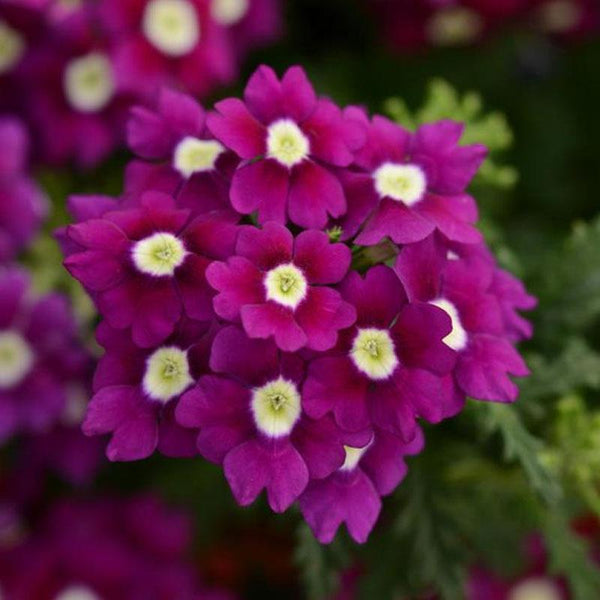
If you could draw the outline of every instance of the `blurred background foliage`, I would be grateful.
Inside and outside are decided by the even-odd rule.
[[[540,303],[533,315],[537,334],[524,348],[533,376],[522,384],[521,399],[512,407],[472,402],[460,417],[426,429],[426,452],[409,460],[409,475],[396,493],[385,501],[385,510],[368,544],[360,548],[342,533],[330,547],[320,546],[295,512],[275,517],[262,501],[248,509],[237,508],[218,468],[199,459],[174,461],[159,457],[138,463],[114,464],[93,485],[99,489],[154,489],[191,510],[196,517],[198,550],[209,578],[238,586],[247,598],[329,598],[335,591],[343,571],[353,567],[361,573],[360,596],[366,598],[410,598],[435,590],[447,599],[462,598],[465,570],[477,561],[509,575],[519,567],[518,545],[524,534],[539,529],[546,535],[553,572],[566,573],[577,600],[600,598],[600,572],[590,566],[585,545],[569,529],[572,517],[590,511],[600,516],[600,222],[600,162],[598,144],[600,137],[600,41],[591,40],[565,46],[513,29],[469,48],[437,49],[402,55],[388,50],[364,3],[353,0],[289,0],[286,5],[287,34],[278,45],[255,53],[246,65],[238,86],[221,92],[218,97],[240,92],[248,75],[263,61],[280,70],[298,62],[306,68],[317,89],[344,104],[363,104],[412,128],[423,122],[448,117],[467,122],[464,141],[486,143],[491,154],[471,188],[480,206],[482,228],[503,265],[522,278]],[[55,210],[47,231],[67,220],[63,201],[70,192],[119,193],[126,152],[122,151],[93,173],[42,171],[38,177],[53,198]],[[69,286],[83,319],[93,318],[90,307],[59,268],[60,254],[52,241],[42,237],[25,258],[35,269],[38,289]]]

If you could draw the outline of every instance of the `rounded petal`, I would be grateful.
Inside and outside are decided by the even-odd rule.
[[[330,284],[340,282],[347,273],[352,258],[350,250],[345,244],[331,244],[326,233],[314,230],[303,232],[296,238],[294,252],[294,264],[302,269],[309,282],[313,284]]]
[[[267,271],[280,264],[290,262],[292,258],[294,239],[290,231],[284,226],[274,222],[266,222],[261,229],[249,226],[239,228],[236,249],[236,253],[250,260],[262,271]]]
[[[251,338],[268,339],[272,337],[279,348],[286,352],[294,352],[306,345],[308,338],[302,327],[298,324],[291,309],[271,302],[262,304],[246,305],[241,308],[241,318],[244,329]]]

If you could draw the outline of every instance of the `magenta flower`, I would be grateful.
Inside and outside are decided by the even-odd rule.
[[[14,434],[24,432],[34,433],[45,432],[62,419],[68,403],[69,387],[81,378],[81,374],[89,364],[90,357],[78,340],[75,321],[65,297],[59,294],[49,294],[36,299],[31,296],[29,276],[24,272],[15,268],[6,268],[0,271],[0,441],[4,442]]]
[[[407,444],[396,436],[381,430],[376,430],[369,444],[361,448],[345,446],[345,459],[343,465],[326,479],[312,480],[299,499],[300,510],[318,540],[323,543],[331,543],[341,523],[345,523],[352,538],[359,543],[365,543],[377,520],[381,507],[380,497],[392,493],[406,475],[407,467],[404,461],[405,456],[419,453],[423,448],[424,440],[421,430],[417,428],[413,440]]]
[[[236,73],[235,55],[231,46],[225,29],[214,20],[210,11],[211,2],[207,0],[104,0],[100,7],[101,21],[112,39],[113,52],[117,82],[121,88],[149,99],[164,85],[182,88],[195,95],[205,96],[216,86],[232,81]]]
[[[357,272],[351,272],[341,286],[342,296],[356,307],[357,323],[344,334],[335,350],[325,357],[318,357],[311,361],[303,391],[303,408],[310,417],[319,418],[332,411],[338,424],[343,430],[356,431],[375,426],[400,436],[406,441],[412,440],[417,433],[416,418],[421,417],[431,422],[438,422],[448,414],[454,395],[447,377],[454,365],[455,353],[441,340],[451,332],[450,319],[441,309],[421,302],[409,303],[401,283],[389,267],[381,265],[370,269],[363,279]]]
[[[104,322],[97,329],[97,340],[107,351],[100,360],[94,378],[94,394],[89,404],[83,427],[85,435],[112,434],[106,452],[109,459],[113,461],[137,460],[148,457],[157,449],[165,455],[178,457],[195,455],[195,436],[175,423],[174,415],[175,409],[181,394],[194,384],[199,376],[208,371],[207,359],[210,346],[214,334],[207,325],[196,322],[184,321],[172,335],[159,346],[141,349],[134,345],[126,332],[113,329]]]
[[[211,0],[211,16],[216,22],[227,30],[230,40],[238,55],[243,55],[251,49],[259,46],[263,46],[279,38],[282,31],[282,10],[285,4],[280,0]]]
[[[0,264],[12,259],[28,244],[37,232],[47,212],[47,200],[43,192],[26,173],[29,150],[29,140],[26,130],[19,120],[8,117],[0,118],[0,145],[3,150],[0,159]]]
[[[359,432],[352,435],[342,434],[331,418],[309,419],[303,412],[303,400],[300,389],[304,371],[303,361],[298,355],[281,354],[272,341],[250,339],[237,326],[227,326],[216,335],[211,351],[210,368],[215,374],[202,377],[194,388],[183,395],[176,409],[176,421],[184,426],[198,429],[197,448],[206,459],[223,465],[226,478],[238,503],[245,506],[253,502],[264,488],[273,511],[281,512],[288,508],[305,489],[310,479],[326,477],[342,465],[344,460],[344,444],[365,445],[369,439],[369,432]]]
[[[387,236],[399,244],[413,243],[427,237],[437,228],[451,240],[466,243],[480,242],[482,236],[472,225],[477,219],[477,209],[473,198],[464,192],[485,157],[486,150],[482,145],[457,146],[465,126],[451,121],[442,121],[421,126],[414,135],[384,117],[375,116],[368,126],[367,143],[356,153],[355,162],[360,171],[343,174],[343,181],[348,203],[348,212],[340,221],[344,239],[348,239],[358,233],[356,244],[374,245]],[[346,111],[356,121],[362,117],[360,112],[355,109]]]
[[[595,0],[530,0],[527,2],[528,16],[536,29],[542,33],[552,36],[562,41],[573,41],[596,34],[600,29],[600,7]]]
[[[325,285],[339,282],[346,274],[350,265],[351,253],[346,245],[329,243],[327,234],[313,230],[303,232],[295,239],[287,228],[271,221],[261,229],[253,227],[240,227],[235,255],[224,262],[215,262],[208,267],[206,275],[210,284],[219,292],[213,301],[215,312],[222,318],[242,324],[247,334],[253,338],[273,338],[280,349],[292,352],[304,347],[321,351],[330,349],[336,344],[339,330],[351,326],[356,317],[354,308],[343,300],[339,292]]]
[[[206,114],[202,106],[191,97],[175,91],[163,88],[160,93],[155,110],[140,106],[133,107],[127,126],[127,138],[130,148],[145,161],[131,162],[127,169],[124,194],[137,196],[147,190],[160,191],[175,195],[178,208],[188,208],[198,214],[221,209],[229,209],[229,188],[231,175],[237,164],[237,159],[209,134],[205,126]]]
[[[261,65],[249,80],[244,93],[244,101],[232,98],[216,103],[216,112],[208,116],[208,127],[215,137],[245,161],[234,174],[230,194],[233,207],[243,215],[258,211],[258,222],[274,221],[284,224],[289,220],[302,227],[319,229],[325,226],[328,216],[339,217],[346,211],[346,203],[341,185],[331,168],[349,166],[353,159],[352,151],[363,143],[364,137],[362,130],[355,121],[345,119],[340,109],[330,100],[317,97],[302,68],[294,67],[288,69],[280,82],[271,68]]]
[[[194,566],[186,559],[190,547],[192,524],[188,514],[167,507],[161,500],[152,496],[138,496],[128,499],[97,499],[86,502],[67,499],[53,505],[27,539],[0,554],[0,583],[7,598],[50,600],[84,599],[89,600],[120,600],[124,598],[173,599],[191,600],[197,598],[211,597],[197,579]]]
[[[173,331],[178,320],[184,315],[200,321],[212,321],[212,292],[205,279],[205,271],[211,259],[228,257],[232,252],[237,228],[229,222],[203,217],[192,219],[189,210],[176,209],[172,198],[161,193],[148,192],[141,197],[139,208],[105,213],[101,218],[69,226],[67,234],[70,241],[82,247],[82,251],[72,253],[65,261],[66,268],[93,296],[100,312],[112,327],[119,329],[131,328],[132,340],[141,347],[152,347],[164,341]]]
[[[514,401],[518,394],[518,388],[508,375],[526,376],[529,372],[523,360],[511,343],[513,339],[529,332],[522,322],[514,320],[514,309],[523,306],[531,307],[534,300],[520,288],[514,289],[514,281],[510,279],[508,292],[497,278],[505,279],[503,272],[498,272],[488,261],[472,255],[463,259],[452,251],[449,258],[447,249],[439,238],[432,237],[420,243],[403,248],[394,267],[412,301],[428,302],[443,309],[452,320],[452,331],[445,339],[446,343],[457,352],[458,358],[454,376],[458,387],[468,396],[479,399],[506,402]],[[423,269],[427,269],[427,277],[423,277]],[[499,285],[502,296],[496,294]]]

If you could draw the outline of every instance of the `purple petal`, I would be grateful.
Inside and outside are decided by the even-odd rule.
[[[306,160],[292,169],[288,202],[288,211],[290,220],[297,225],[309,229],[320,229],[326,226],[329,214],[335,218],[340,216],[346,211],[346,202],[341,184],[334,174],[312,161]]]
[[[262,271],[267,271],[283,263],[291,262],[292,258],[294,239],[290,231],[282,225],[272,222],[266,222],[261,229],[250,226],[240,227],[236,247],[236,253],[250,260]]]
[[[252,159],[266,153],[266,132],[264,128],[250,113],[242,101],[233,97],[219,102],[215,106],[216,112],[209,113],[207,120],[207,125],[211,133],[227,147],[244,159]]]
[[[367,246],[376,244],[384,238],[388,237],[398,244],[409,244],[423,240],[435,230],[435,223],[420,215],[418,211],[390,198],[383,198],[372,216],[354,241],[358,244]]]
[[[241,319],[246,333],[252,338],[267,339],[273,337],[275,342],[280,349],[286,352],[295,352],[307,344],[307,336],[296,320],[292,309],[272,302],[262,304],[246,305],[241,308]]]
[[[294,264],[302,269],[309,282],[313,284],[328,284],[340,282],[347,273],[352,258],[350,250],[345,244],[330,244],[328,235],[323,232],[311,230],[302,232],[296,239],[294,253]]]
[[[230,194],[231,203],[236,210],[243,214],[249,214],[259,209],[259,222],[275,221],[282,224],[286,223],[286,200],[288,193],[289,178],[287,170],[272,159],[263,159],[240,167],[235,173],[232,180]]]

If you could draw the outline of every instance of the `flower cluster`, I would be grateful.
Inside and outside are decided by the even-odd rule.
[[[29,243],[36,233],[47,211],[47,198],[27,173],[27,167],[29,152],[29,141],[26,129],[19,120],[9,117],[0,117],[0,144],[2,148],[0,159],[0,265],[11,260]]]
[[[196,95],[206,95],[217,86],[234,81],[240,61],[250,48],[267,43],[277,37],[281,29],[279,0],[86,0],[75,2],[52,0],[37,2],[8,0],[0,5],[0,85],[3,91],[0,101],[0,112],[19,113],[35,133],[37,158],[56,166],[75,161],[79,166],[90,167],[106,157],[122,139],[127,113],[132,104],[152,101],[161,86],[166,85],[183,88]]]
[[[0,273],[0,444],[18,433],[44,433],[57,423],[71,424],[80,422],[87,391],[83,386],[90,367],[90,357],[78,338],[77,329],[69,304],[62,294],[52,293],[37,298],[31,293],[29,275],[23,270],[13,267],[4,267]]]
[[[420,452],[424,442],[418,419],[436,423],[461,411],[466,397],[510,403],[518,394],[512,378],[529,372],[513,344],[531,334],[531,327],[518,313],[536,304],[519,281],[498,267],[475,227],[477,206],[465,190],[486,154],[483,146],[459,146],[463,126],[447,120],[427,125],[412,133],[378,115],[370,119],[359,107],[339,108],[331,100],[317,96],[301,67],[292,67],[280,79],[265,65],[253,74],[241,99],[223,99],[208,114],[189,97],[168,90],[161,95],[155,109],[134,109],[128,128],[129,144],[138,157],[127,167],[122,197],[78,196],[69,200],[76,223],[60,232],[67,270],[87,289],[102,317],[96,337],[106,351],[95,374],[94,391],[83,427],[87,434],[111,434],[107,452],[111,460],[136,460],[158,451],[171,456],[199,455],[221,466],[238,503],[249,505],[265,489],[271,509],[282,512],[295,502],[320,541],[329,542],[343,522],[357,541],[365,541],[380,512],[381,498],[394,490],[406,473],[405,456]]]
[[[5,599],[70,600],[119,600],[126,598],[200,600],[232,600],[233,596],[226,592],[206,587],[198,581],[195,570],[187,556],[191,540],[192,523],[186,514],[169,508],[154,496],[135,496],[129,499],[105,498],[86,502],[71,500],[64,500],[53,505],[32,534],[23,536],[7,548],[0,549],[0,588]]]
[[[594,0],[425,0],[418,2],[407,0],[376,0],[368,4],[379,19],[390,44],[400,50],[413,50],[431,46],[443,47],[468,45],[509,26],[522,27],[563,40],[573,40],[600,31],[600,9]]]

